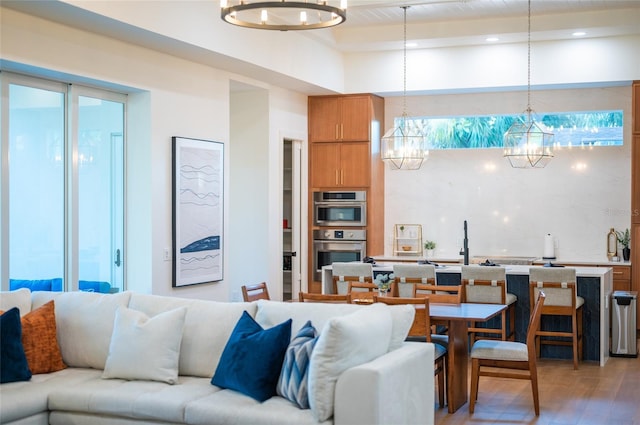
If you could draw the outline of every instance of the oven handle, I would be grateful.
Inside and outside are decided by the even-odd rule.
[[[319,202],[317,201],[314,203],[316,207],[334,207],[339,208],[360,207],[364,207],[366,206],[366,202],[351,202],[353,201],[345,202],[323,202],[325,201]]]

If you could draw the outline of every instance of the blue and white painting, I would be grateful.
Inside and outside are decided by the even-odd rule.
[[[175,258],[174,275],[174,286],[180,286],[222,280],[223,190],[223,143],[182,138],[174,138],[174,215],[174,252]]]

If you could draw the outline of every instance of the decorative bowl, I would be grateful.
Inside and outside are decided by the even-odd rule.
[[[403,246],[401,247],[403,251],[411,251],[412,249],[412,247],[410,246]]]

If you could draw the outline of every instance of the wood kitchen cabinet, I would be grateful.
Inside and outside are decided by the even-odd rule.
[[[627,266],[612,266],[613,282],[613,291],[631,291],[631,267]]]
[[[334,188],[351,187],[369,187],[371,162],[369,148],[369,143],[363,142],[357,142],[355,143],[314,143],[311,147],[311,168],[313,171],[311,175],[311,186],[316,187]]]
[[[371,121],[371,97],[367,95],[358,95],[354,96],[332,96],[310,97],[308,106],[309,110],[309,141],[314,142],[364,141],[369,141],[371,137],[370,129]]]
[[[630,258],[632,266],[631,273],[631,290],[640,292],[640,81],[634,81],[632,88],[632,128],[631,165],[631,258]],[[637,330],[640,330],[640,308],[636,309],[637,318],[636,322]]]
[[[366,192],[367,211],[366,226],[366,255],[377,255],[384,252],[384,166],[380,154],[380,141],[384,117],[384,98],[371,94],[310,96],[308,102],[309,178],[309,209],[308,246],[313,246],[313,230],[320,228],[314,225],[314,216],[313,193],[319,191],[340,191],[357,190]],[[312,292],[320,292],[322,283],[313,280],[314,262],[313,253],[310,248],[308,260],[309,268],[308,289]]]

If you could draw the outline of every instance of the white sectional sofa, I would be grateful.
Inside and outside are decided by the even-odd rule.
[[[368,306],[260,301],[252,303],[230,303],[176,298],[126,292],[117,294],[34,292],[19,290],[0,294],[0,309],[6,311],[14,306],[18,307],[22,316],[54,300],[57,338],[65,369],[50,373],[35,374],[27,381],[0,384],[0,423],[5,424],[251,424],[433,424],[434,420],[433,344],[403,342],[415,312],[408,306]],[[211,383],[228,340],[244,310],[266,329],[292,318],[291,338],[309,319],[320,333],[309,364],[309,399],[312,409],[300,409],[288,399],[275,395],[262,403],[235,390],[219,388]],[[125,312],[144,315],[150,319],[185,308],[182,324],[175,384],[167,383],[162,371],[158,380],[136,378],[136,373],[158,363],[159,349],[145,354],[123,351],[128,361],[116,368],[114,320]],[[166,332],[171,333],[179,320],[173,318]],[[104,377],[129,373],[127,379]],[[136,339],[130,346],[140,345]],[[359,332],[354,338],[349,332]]]

